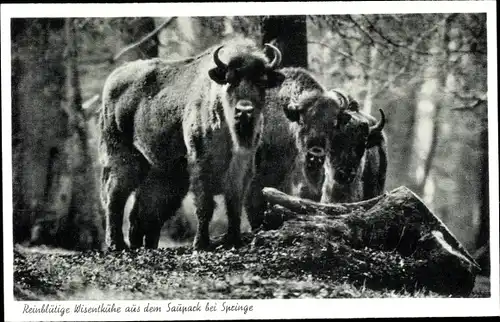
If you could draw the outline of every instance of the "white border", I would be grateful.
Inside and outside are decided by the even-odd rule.
[[[113,320],[230,319],[242,318],[250,319],[381,317],[474,316],[496,316],[500,315],[499,282],[499,232],[498,173],[498,129],[497,70],[496,5],[495,1],[379,1],[369,2],[248,3],[242,2],[236,3],[114,4],[2,4],[1,9],[2,125],[2,155],[7,157],[2,157],[3,190],[4,250],[4,302],[6,320],[44,320],[60,321],[69,319],[78,320]],[[246,314],[238,313],[184,314],[163,313],[157,314],[142,313],[138,314],[100,315],[58,315],[30,316],[21,314],[24,302],[13,301],[13,289],[12,192],[11,120],[10,17],[112,17],[135,16],[191,16],[282,15],[341,14],[352,13],[363,14],[386,13],[445,13],[447,12],[487,12],[488,52],[488,92],[490,200],[491,262],[491,298],[481,299],[389,299],[253,300],[229,301],[235,303],[253,305],[255,310]],[[115,303],[120,306],[150,303],[164,304],[168,301],[102,301],[103,303]],[[56,304],[71,307],[76,303],[95,304],[101,301],[69,302],[30,302],[40,306],[44,303]],[[198,301],[170,301],[174,303],[194,304]],[[220,306],[223,301],[209,301]],[[208,301],[200,301],[203,305]]]

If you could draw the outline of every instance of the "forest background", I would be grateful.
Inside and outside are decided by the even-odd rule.
[[[342,88],[360,101],[363,109],[369,113],[382,107],[387,117],[386,133],[388,137],[389,165],[386,191],[404,185],[416,192],[472,254],[487,254],[489,236],[486,14],[435,14],[211,17],[12,19],[12,136],[13,160],[14,242],[19,243],[45,244],[72,249],[99,248],[103,241],[103,215],[99,200],[98,115],[103,84],[110,72],[127,61],[157,57],[173,60],[195,55],[215,44],[241,37],[250,37],[258,43],[273,42],[283,51],[283,66],[301,66],[309,69],[326,88]],[[176,220],[166,225],[160,247],[189,242],[196,221],[189,196]],[[223,231],[225,223],[224,208],[219,205],[211,233]]]

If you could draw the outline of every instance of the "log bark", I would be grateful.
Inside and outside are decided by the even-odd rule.
[[[311,265],[320,265],[323,274],[335,274],[339,276],[350,276],[372,287],[396,287],[414,291],[424,289],[455,296],[467,296],[472,290],[476,274],[480,271],[478,264],[443,223],[427,207],[418,196],[406,187],[400,187],[378,197],[355,203],[333,204],[323,204],[287,195],[273,188],[264,188],[263,192],[269,206],[266,212],[262,231],[257,234],[253,242],[255,246],[269,245],[282,246],[291,243],[298,246],[300,260],[294,265],[304,265],[307,261]]]

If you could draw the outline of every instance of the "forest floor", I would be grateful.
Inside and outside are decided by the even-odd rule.
[[[371,289],[365,286],[363,281],[354,281],[347,278],[330,277],[320,273],[319,267],[298,267],[290,263],[280,250],[246,246],[236,250],[217,249],[209,252],[194,252],[189,245],[151,250],[142,249],[130,251],[112,252],[77,252],[51,249],[43,247],[30,248],[16,245],[14,252],[14,295],[17,300],[156,300],[179,299],[248,299],[295,298],[383,298],[406,297],[445,297],[445,296],[423,290],[409,292],[402,289]],[[489,297],[489,279],[485,277],[478,277],[471,297]]]
[[[14,250],[14,295],[17,300],[143,300],[192,299],[248,299],[295,298],[384,298],[407,297],[443,297],[447,296],[420,289],[414,292],[395,287],[372,287],[362,275],[370,272],[360,270],[357,275],[350,268],[342,267],[333,270],[320,260],[304,265],[293,264],[297,254],[301,254],[300,246],[292,245],[286,247],[255,247],[251,245],[252,235],[245,215],[242,225],[245,244],[242,248],[229,250],[221,248],[205,252],[193,252],[190,241],[176,243],[170,238],[168,225],[164,226],[157,251],[143,249],[115,252],[79,252],[41,247],[25,247],[17,244]],[[219,236],[227,230],[227,224],[223,207],[217,206],[211,226],[211,236]],[[490,297],[490,279],[479,275],[470,297]],[[125,215],[124,230],[125,240],[128,240],[128,219]],[[191,203],[188,197],[183,207],[188,214]],[[217,205],[222,201],[216,198]]]

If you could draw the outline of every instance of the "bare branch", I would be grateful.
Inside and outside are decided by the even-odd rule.
[[[414,54],[409,55],[405,65],[392,77],[385,83],[381,87],[378,91],[374,96],[374,98],[378,97],[381,93],[395,83],[398,78],[403,75],[408,73],[406,71],[409,67],[411,62],[415,62],[414,58]],[[430,28],[421,34],[421,35],[412,45],[412,51],[416,54],[416,50],[421,43],[432,33],[436,31],[446,20],[446,18],[435,24]]]
[[[99,94],[95,94],[93,97],[86,101],[82,104],[82,108],[85,110],[89,108],[99,100]]]
[[[459,112],[468,111],[473,111],[484,104],[488,103],[487,102],[486,100],[478,99],[477,101],[472,104],[465,105],[460,107],[451,108],[451,111],[461,111]]]
[[[159,31],[167,26],[172,22],[175,17],[171,17],[163,22],[163,23],[150,33],[140,40],[128,46],[123,49],[113,57],[111,58],[111,62],[113,63],[120,57],[127,52],[139,46],[157,34]]]
[[[86,18],[78,24],[77,23],[77,28],[81,29],[81,28],[85,27],[88,23],[94,19],[96,18],[90,18],[88,17]]]
[[[82,108],[84,115],[85,120],[89,120],[93,117],[97,115],[100,110],[101,105],[97,104],[96,104],[100,99],[100,95],[97,94],[93,96],[93,97],[86,101],[82,104]]]
[[[388,37],[376,27],[375,26],[366,16],[363,16],[370,26],[371,31],[372,30],[380,36],[384,41],[393,46],[410,50],[418,54],[425,55],[434,55],[431,53],[417,50],[416,48],[409,48],[409,44],[407,43],[398,43],[394,41]],[[438,26],[442,23],[447,20],[451,22],[458,14],[454,13],[455,14],[451,14],[437,24]],[[431,30],[433,29],[432,27]]]
[[[369,39],[371,44],[377,43],[378,42],[374,39],[372,37],[369,32],[364,29],[352,16],[353,15],[348,15],[349,19],[359,30],[363,32],[368,39]]]
[[[473,94],[467,95],[463,92],[453,91],[448,91],[448,93],[455,96],[461,100],[470,100],[483,101],[487,101],[487,94],[485,93],[480,93],[475,95]]]
[[[307,41],[309,42],[307,43],[320,45],[330,49],[331,50],[338,53],[343,56],[363,66],[370,68],[372,68],[371,66],[363,62],[358,60],[353,56],[346,53],[340,50],[333,48],[330,46],[322,42],[314,41]],[[381,72],[388,74],[389,72],[386,70],[381,69],[373,68],[374,69]]]

